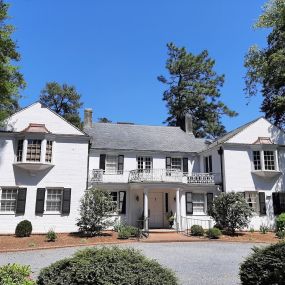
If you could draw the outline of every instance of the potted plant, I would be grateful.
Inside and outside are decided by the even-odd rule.
[[[175,218],[173,214],[172,210],[171,210],[167,217],[169,224],[169,228],[172,228],[174,223]]]

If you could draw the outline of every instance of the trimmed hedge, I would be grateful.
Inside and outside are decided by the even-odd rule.
[[[208,230],[206,232],[207,237],[211,239],[218,239],[221,235],[222,234],[220,229],[214,227],[212,228],[211,228]]]
[[[138,251],[133,249],[123,249],[116,247],[105,247],[101,248],[91,248],[80,251],[72,257],[58,261],[41,271],[38,278],[37,285],[63,285],[76,284],[93,285],[97,284],[104,285],[120,285],[124,284],[133,285],[141,284],[148,285],[178,285],[177,279],[172,271],[160,265],[157,261],[148,259]]]
[[[203,230],[202,226],[198,225],[195,225],[191,226],[191,235],[196,236],[203,236],[204,234],[204,228]]]
[[[264,285],[277,285],[285,284],[285,242],[281,242],[276,244],[271,245],[264,248],[253,248],[253,253],[241,264],[239,273],[242,284],[247,285],[257,285],[255,284]]]
[[[22,220],[24,221],[19,222],[16,227],[15,231],[15,235],[18,237],[29,237],[31,235],[32,231],[32,226],[31,222],[27,220]]]

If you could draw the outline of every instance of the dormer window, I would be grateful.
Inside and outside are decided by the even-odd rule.
[[[41,158],[41,148],[42,140],[33,139],[29,139],[28,141],[27,150],[26,161],[33,162],[40,162]]]

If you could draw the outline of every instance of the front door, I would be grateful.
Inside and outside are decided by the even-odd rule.
[[[149,227],[152,228],[162,228],[164,225],[163,204],[163,193],[160,193],[152,192],[150,193],[149,194]]]

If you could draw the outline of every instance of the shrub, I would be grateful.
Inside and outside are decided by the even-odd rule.
[[[253,227],[252,226],[249,230],[250,233],[254,233],[255,231]]]
[[[221,235],[222,234],[220,230],[220,229],[213,227],[215,228],[211,228],[208,230],[206,232],[207,237],[211,239],[218,239]]]
[[[214,226],[214,228],[217,228],[222,231],[223,229],[223,228],[220,224],[216,223]]]
[[[149,259],[142,255],[139,251],[132,249],[123,249],[116,247],[105,247],[101,248],[91,248],[80,251],[72,257],[61,260],[40,271],[37,285],[79,284],[90,285],[96,284],[107,285],[111,284],[115,285],[124,284],[134,285],[138,284],[151,285],[158,285],[162,284],[167,285],[174,285],[178,284],[176,277],[172,271],[160,265],[157,261]]]
[[[236,229],[241,229],[248,226],[249,223],[252,216],[253,210],[247,203],[244,198],[242,194],[233,192],[227,193],[222,193],[214,199],[213,204],[209,212],[210,216],[219,224],[230,233],[234,236]]]
[[[114,226],[113,228],[115,232],[119,232],[121,228],[125,227],[127,225],[123,222],[117,222]]]
[[[279,215],[276,219],[276,232],[281,231],[285,231],[285,213],[283,213]]]
[[[0,285],[35,285],[36,283],[30,278],[31,270],[29,266],[24,266],[16,264],[6,264],[8,265],[1,266],[0,269]]]
[[[254,285],[258,284],[263,285],[284,284],[285,276],[285,269],[284,271],[285,263],[285,258],[284,260],[285,252],[285,243],[279,243],[262,248],[253,248],[253,253],[241,264],[239,273],[242,284],[250,285]]]
[[[48,231],[46,237],[48,242],[55,242],[56,238],[57,240],[57,235],[54,230],[53,231],[52,229]]]
[[[109,192],[94,188],[91,189],[87,190],[81,200],[80,209],[80,218],[78,219],[77,226],[79,227],[79,231],[93,236],[100,233],[103,230],[107,228],[114,223],[107,217],[114,213],[114,205],[113,200]]]
[[[191,226],[191,235],[196,236],[203,236],[204,234],[204,228],[203,230],[202,226],[198,225],[195,225]]]
[[[131,234],[130,230],[126,227],[123,227],[123,229],[122,227],[118,233],[118,239],[126,239],[130,238]]]
[[[264,234],[268,233],[269,229],[269,227],[265,225],[262,224],[260,227],[260,231],[263,235]]]
[[[281,230],[276,232],[276,236],[280,239],[284,239],[285,237],[285,230]]]
[[[16,227],[15,234],[18,237],[29,237],[31,235],[32,231],[32,226],[31,222],[27,220],[22,220],[24,221],[19,222]]]

